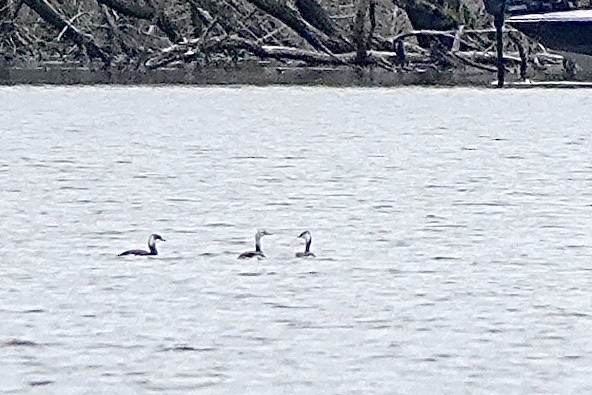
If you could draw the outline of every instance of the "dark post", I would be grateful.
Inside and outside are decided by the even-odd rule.
[[[497,15],[495,16],[494,23],[496,31],[496,38],[497,60],[497,79],[498,77],[497,86],[501,88],[504,86],[504,79],[505,75],[503,53],[503,33],[504,17],[502,13],[501,17]]]
[[[494,24],[496,31],[497,64],[498,76],[497,87],[503,87],[504,83],[504,75],[505,71],[504,67],[503,50],[503,28],[505,17],[505,0],[485,0],[485,5],[486,9],[494,18]]]
[[[358,0],[356,11],[356,14],[354,22],[353,31],[354,40],[356,47],[356,62],[359,66],[365,64],[367,56],[367,43],[364,37],[364,25],[365,19],[369,6],[369,0]]]

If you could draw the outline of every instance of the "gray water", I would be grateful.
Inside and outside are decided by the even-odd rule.
[[[83,88],[3,87],[0,104],[0,392],[9,393],[275,393],[592,393],[592,232],[591,97],[589,91],[437,89],[222,88]],[[122,250],[145,247],[149,233],[158,232],[168,241],[158,244],[158,257],[116,257]],[[258,227],[275,233],[262,239],[265,261],[238,261],[237,254],[252,248]],[[303,249],[296,236],[305,229],[311,230],[316,259],[295,259],[294,253]]]

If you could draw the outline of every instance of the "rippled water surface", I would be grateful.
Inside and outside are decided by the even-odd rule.
[[[592,180],[590,91],[430,89],[227,88],[0,88],[0,233],[0,393],[39,391],[43,393],[186,393],[190,391],[236,393],[592,393]],[[144,247],[151,231],[164,236],[157,257],[116,257],[124,249]],[[262,239],[265,261],[237,261],[238,253],[252,248],[257,227],[275,233]],[[293,258],[303,248],[296,236],[305,229],[311,230],[316,259]]]

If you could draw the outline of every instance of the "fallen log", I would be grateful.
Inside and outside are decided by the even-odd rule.
[[[497,68],[496,67],[484,65],[476,62],[469,57],[461,55],[459,52],[451,52],[451,54],[461,61],[469,66],[479,69],[488,71],[492,72],[496,72]]]
[[[178,62],[189,62],[203,56],[204,53],[213,53],[227,51],[245,50],[262,59],[293,60],[305,62],[309,65],[356,65],[357,52],[351,52],[339,54],[332,54],[304,49],[280,46],[261,45],[253,41],[234,35],[227,37],[213,37],[206,40],[201,38],[190,40],[186,43],[174,45],[161,51],[158,55],[152,57],[145,62],[145,66],[149,69],[156,69]],[[395,70],[391,60],[397,57],[396,52],[368,51],[366,57],[367,64],[374,65],[390,70]],[[428,59],[424,56],[420,55],[422,60]],[[416,59],[413,55],[410,59]]]
[[[296,0],[295,5],[301,16],[313,26],[327,35],[330,36],[337,34],[340,29],[330,18],[326,13],[322,6],[315,0]]]
[[[161,53],[149,59],[145,62],[145,66],[150,69],[154,69],[162,67],[178,61],[189,62],[194,60],[205,53],[210,53],[243,49],[263,59],[268,58],[282,59],[301,60],[312,63],[317,62],[323,64],[339,64],[340,62],[336,56],[323,52],[319,52],[287,47],[260,45],[253,41],[242,38],[236,35],[231,36],[209,38],[207,41],[202,37],[191,40],[185,43],[172,46],[161,51]]]
[[[176,62],[190,62],[213,54],[244,50],[253,55],[262,59],[275,59],[285,61],[294,60],[303,62],[310,66],[319,65],[358,65],[358,51],[353,51],[340,54],[330,54],[323,52],[283,46],[266,45],[234,35],[230,36],[217,36],[209,38],[204,33],[202,37],[168,47],[146,61],[145,66],[150,69],[154,69],[166,66]],[[434,59],[434,54],[410,44],[405,46],[413,51],[405,53],[405,62],[401,63],[400,49],[393,51],[384,51],[366,50],[366,64],[377,66],[390,70],[395,70],[397,66],[412,66],[416,64],[433,64],[439,61],[444,61],[456,63],[460,62],[468,66],[493,72],[498,70],[493,66],[497,60],[495,51],[448,51],[444,49],[439,52],[440,58]],[[520,53],[505,53],[504,60],[507,64],[516,65],[521,64],[523,60]],[[555,63],[559,62],[551,54],[549,61]]]
[[[445,38],[451,41],[451,47],[456,43],[460,48],[460,43],[469,48],[476,50],[480,48],[473,43],[472,43],[462,38],[462,35],[467,35],[472,33],[476,33],[476,31],[462,28],[464,29],[460,30],[443,31],[429,30],[416,30],[407,32],[391,37],[382,38],[389,41],[394,42],[410,37],[424,37]]]
[[[316,28],[308,22],[294,9],[286,5],[283,5],[273,0],[246,0],[264,12],[281,21],[305,40],[315,49],[327,52],[338,53],[349,51],[353,49],[352,45],[341,37],[331,37]]]

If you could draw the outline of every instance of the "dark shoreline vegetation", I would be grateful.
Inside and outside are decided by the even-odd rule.
[[[141,1],[117,0],[0,0],[0,84],[252,84],[257,85],[280,84],[341,86],[454,85],[489,86],[496,78],[496,37],[492,16],[486,12],[483,0],[150,0]],[[560,55],[549,52],[516,30],[505,26],[503,35],[505,72],[509,82],[528,78],[546,81],[574,79],[574,67]]]

